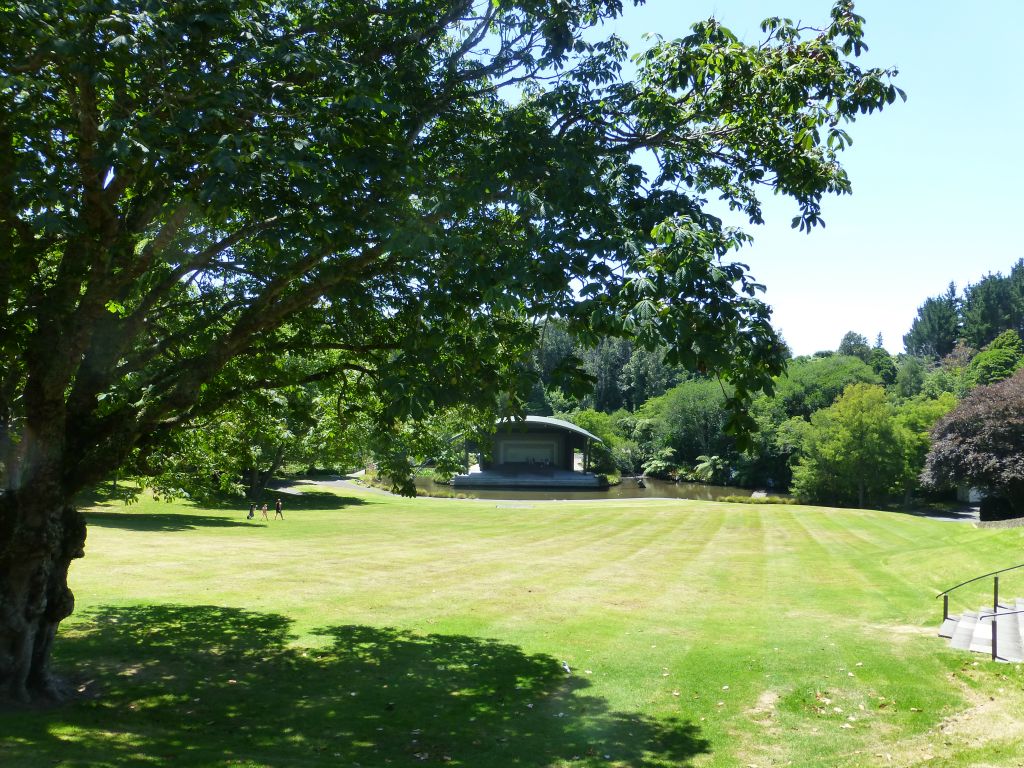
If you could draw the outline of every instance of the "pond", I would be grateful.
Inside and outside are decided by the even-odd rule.
[[[619,485],[603,490],[576,490],[568,489],[534,490],[493,488],[489,489],[453,488],[446,484],[435,483],[431,478],[417,477],[416,482],[417,488],[431,496],[504,500],[574,500],[652,498],[688,499],[714,501],[726,496],[749,496],[754,492],[748,489],[690,483],[678,483],[650,478],[644,478],[645,487],[639,487],[636,478],[625,477]]]

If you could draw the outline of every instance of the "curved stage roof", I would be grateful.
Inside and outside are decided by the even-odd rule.
[[[573,432],[595,441],[603,443],[601,439],[588,431],[578,426],[567,421],[550,417],[527,415],[524,420],[508,419],[504,419],[499,422],[499,425],[536,424],[549,426],[562,429]]]

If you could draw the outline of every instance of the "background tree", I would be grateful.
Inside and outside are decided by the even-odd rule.
[[[896,365],[891,356],[885,349],[877,346],[871,349],[868,360],[869,365],[875,373],[886,386],[891,385],[895,383],[898,372]]]
[[[913,397],[921,392],[924,385],[926,369],[923,361],[918,357],[909,354],[901,357],[897,370],[895,384],[895,391],[898,397],[905,398]]]
[[[731,384],[727,425],[738,432],[751,425],[743,404],[782,369],[783,350],[746,268],[726,257],[748,239],[704,211],[707,194],[759,223],[761,187],[794,198],[801,230],[818,225],[823,194],[851,190],[836,155],[850,140],[841,124],[899,98],[886,70],[862,70],[849,59],[862,51],[863,20],[842,0],[819,30],[777,18],[764,23],[764,40],[746,46],[716,20],[699,23],[683,39],[661,40],[637,59],[635,80],[622,81],[623,44],[583,33],[621,10],[619,0],[428,0],[400,3],[205,0],[201,3],[42,0],[0,7],[0,111],[0,307],[0,429],[4,493],[0,514],[0,649],[0,697],[23,700],[57,694],[48,661],[57,626],[74,606],[66,578],[70,560],[83,554],[86,525],[71,503],[75,493],[247,392],[364,375],[348,404],[365,406],[379,434],[401,436],[401,424],[463,403],[520,410],[536,376],[527,359],[540,333],[534,319],[560,316],[577,336],[628,336],[647,348],[664,345],[668,364],[723,374]],[[314,368],[276,364],[291,353],[319,360]],[[636,158],[642,150],[658,169],[650,178]],[[410,471],[397,452],[391,471]]]
[[[588,406],[600,411],[610,412],[616,410],[624,405],[624,396],[621,385],[621,374],[632,356],[632,346],[628,340],[619,338],[607,338],[590,347],[580,350],[584,370],[589,374],[593,383],[592,392],[583,400]]]
[[[988,275],[976,284],[971,285],[966,289],[962,307],[963,323],[962,336],[967,343],[976,348],[985,346],[1004,330],[1014,330],[1019,334],[1024,334],[1024,260],[1018,260],[1007,277],[999,273]]]
[[[780,414],[783,418],[799,416],[809,419],[814,412],[832,405],[850,384],[859,383],[879,384],[880,380],[875,372],[859,358],[833,355],[828,357],[801,358],[791,361],[785,374],[775,381],[775,395],[781,402],[782,408]]]
[[[728,468],[724,460],[718,456],[701,455],[696,458],[696,462],[691,473],[694,480],[703,483],[712,483],[717,480],[721,480],[728,470]]]
[[[845,334],[840,343],[836,353],[842,355],[856,357],[864,362],[869,362],[871,348],[866,337],[851,330]]]
[[[913,494],[919,489],[920,479],[931,444],[930,434],[937,421],[948,413],[956,406],[957,398],[949,392],[943,392],[935,398],[923,397],[916,397],[898,405],[895,411],[895,422],[901,433],[899,442],[903,450],[903,462],[902,481],[904,496],[904,506],[909,506]]]
[[[978,353],[965,368],[964,375],[970,386],[981,384],[991,384],[1009,378],[1024,362],[1024,344],[1015,330],[1007,330],[995,338]]]
[[[980,386],[971,391],[952,412],[938,422],[932,432],[932,447],[928,453],[921,480],[934,489],[962,484],[979,488],[1005,505],[1013,517],[1024,516],[1024,371],[1019,371],[1009,379],[987,386]]]
[[[873,503],[880,503],[901,480],[904,463],[901,435],[894,420],[893,409],[881,387],[867,384],[854,384],[849,386],[835,404],[814,414],[804,434],[799,459],[793,471],[793,493],[803,501],[846,505],[855,504],[861,508]]]
[[[664,394],[645,403],[637,414],[655,425],[654,444],[650,451],[651,455],[669,447],[677,464],[694,465],[700,455],[726,456],[735,450],[735,440],[725,430],[729,417],[727,404],[728,394],[720,382],[704,378],[695,378],[681,383]]]
[[[940,296],[926,299],[919,309],[911,328],[903,338],[905,350],[910,355],[937,358],[942,358],[952,351],[960,334],[960,303],[957,297],[955,285],[951,281],[945,294]]]
[[[622,368],[619,374],[619,385],[625,407],[634,411],[648,400],[661,395],[677,383],[682,376],[678,370],[666,364],[664,360],[664,349],[648,349],[637,347],[632,350],[628,361]]]

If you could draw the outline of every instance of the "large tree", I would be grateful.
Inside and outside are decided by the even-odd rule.
[[[665,345],[667,363],[720,373],[731,381],[733,427],[749,425],[741,404],[782,368],[782,348],[746,269],[724,258],[747,239],[703,210],[711,194],[758,223],[762,187],[795,199],[802,230],[819,224],[822,195],[851,189],[835,155],[850,141],[842,124],[899,97],[885,70],[862,71],[849,58],[862,50],[863,20],[842,0],[819,30],[775,18],[764,23],[764,40],[747,46],[713,19],[638,56],[635,80],[622,80],[623,43],[583,32],[620,12],[621,0],[272,0],[97,0],[0,4],[0,275],[0,446],[5,491],[0,510],[0,697],[24,700],[56,693],[48,659],[59,622],[74,609],[66,578],[70,561],[84,553],[85,522],[73,508],[74,494],[186,424],[215,412],[243,392],[334,378],[371,403],[381,430],[461,401],[490,407],[504,388],[514,409],[527,386],[524,360],[538,336],[532,317],[561,317],[580,334],[625,334],[643,346]]]
[[[850,330],[843,337],[836,352],[836,355],[857,357],[865,363],[869,362],[871,350],[867,338],[863,335]]]
[[[982,489],[990,496],[1002,501],[1014,517],[1024,516],[1024,371],[1019,371],[1010,378],[988,386],[978,386],[965,396],[957,407],[937,423],[932,431],[932,443],[922,474],[922,480],[929,486],[940,488],[964,484]]]
[[[863,506],[882,502],[901,480],[904,463],[903,437],[894,418],[894,410],[881,386],[860,383],[850,385],[834,404],[813,414],[803,436],[799,459],[793,470],[793,492],[801,501]]]

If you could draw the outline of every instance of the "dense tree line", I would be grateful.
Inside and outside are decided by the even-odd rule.
[[[641,474],[786,490],[805,502],[863,506],[911,502],[915,497],[965,481],[960,475],[941,484],[939,471],[923,472],[932,442],[929,430],[970,391],[1009,378],[1024,362],[1024,345],[1015,330],[1002,331],[978,352],[960,341],[943,359],[887,353],[880,334],[872,346],[862,333],[846,333],[835,350],[789,360],[786,371],[772,380],[771,392],[752,399],[748,412],[757,429],[743,447],[728,430],[730,384],[666,362],[665,348],[650,348],[621,337],[579,338],[565,320],[539,320],[537,344],[522,360],[518,373],[531,394],[524,411],[570,419],[605,440],[592,457],[595,470],[611,474]],[[151,472],[144,482],[162,492],[209,493],[209,476],[225,488],[256,490],[280,465],[344,466],[379,460],[383,465],[429,461],[442,478],[463,468],[460,446],[467,433],[486,434],[492,411],[464,407],[433,412],[420,419],[408,419],[381,441],[367,417],[367,408],[338,411],[338,403],[353,401],[350,381],[343,392],[321,385],[259,393],[219,412],[215,420],[180,432],[158,455],[160,472]],[[373,394],[366,390],[358,397],[365,403]]]
[[[906,354],[939,359],[951,354],[959,342],[974,349],[980,349],[991,342],[1003,331],[1014,330],[1019,335],[1024,334],[1024,259],[1017,261],[1006,276],[1000,273],[990,274],[965,288],[962,296],[958,296],[955,285],[951,282],[944,294],[926,299],[919,309],[910,329],[903,338]]]
[[[1003,331],[977,352],[961,344],[940,361],[909,355],[891,356],[878,338],[872,347],[864,336],[850,331],[835,350],[790,360],[786,371],[774,379],[770,391],[752,400],[749,412],[758,427],[749,445],[739,446],[726,429],[728,384],[706,376],[680,374],[679,382],[634,407],[595,410],[596,400],[572,400],[555,392],[548,395],[547,402],[573,405],[555,414],[575,421],[601,437],[609,447],[606,467],[627,474],[642,472],[675,479],[713,478],[716,482],[789,491],[801,501],[833,505],[880,506],[912,503],[915,498],[934,493],[948,494],[970,475],[924,471],[933,445],[932,429],[965,396],[1011,377],[1024,363],[1024,345],[1015,330]]]

